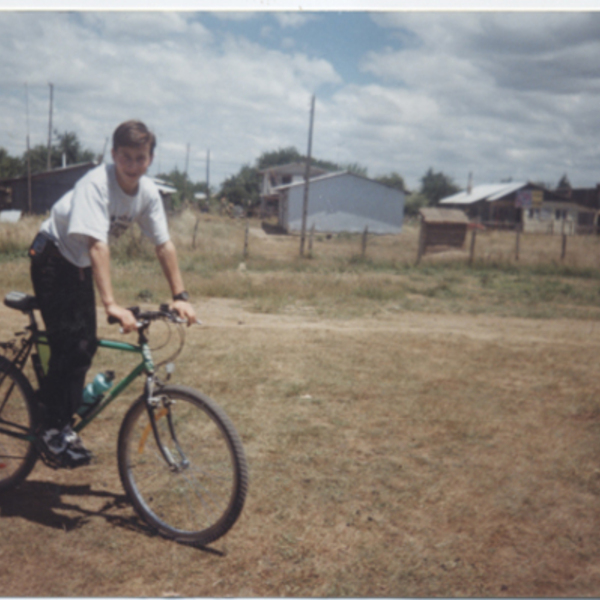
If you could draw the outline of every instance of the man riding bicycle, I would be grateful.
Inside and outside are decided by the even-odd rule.
[[[178,263],[176,249],[170,238],[161,197],[155,184],[145,175],[153,159],[156,137],[142,122],[131,120],[119,125],[113,135],[112,164],[101,164],[86,175],[54,205],[48,219],[44,221],[30,249],[32,283],[46,328],[51,353],[48,372],[39,391],[47,413],[45,428],[41,437],[46,450],[69,468],[90,463],[91,455],[72,428],[73,416],[81,404],[85,378],[97,346],[94,282],[107,315],[120,321],[124,333],[136,329],[136,319],[131,312],[116,302],[111,282],[109,241],[119,236],[134,222],[138,223],[142,231],[155,245],[156,254],[172,293],[174,309],[191,325],[196,319],[195,312],[188,300]]]

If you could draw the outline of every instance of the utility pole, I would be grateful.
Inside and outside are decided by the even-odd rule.
[[[27,170],[28,192],[28,211],[31,215],[32,211],[32,192],[31,169],[30,142],[29,129],[30,131],[29,122],[29,106],[28,89],[28,85],[29,84],[25,83],[26,99],[26,139],[27,161]]]
[[[206,178],[207,198],[208,202],[210,203],[210,149],[207,150],[206,171]]]
[[[310,165],[311,159],[314,116],[315,100],[315,95],[313,94],[311,101],[310,121],[309,128],[308,145],[304,181],[305,182],[304,189],[301,236],[300,251],[300,256],[304,256],[304,250],[306,234],[306,225],[308,205],[309,191]]]
[[[47,170],[50,171],[51,169],[51,152],[52,130],[53,104],[53,84],[49,82],[50,92],[49,117],[48,137],[47,158]]]
[[[185,170],[184,175],[184,201],[187,200],[188,190],[188,175],[189,161],[190,147],[190,143],[187,143],[186,154]]]
[[[186,154],[185,171],[185,175],[187,176],[189,165],[190,144],[191,143],[187,143]]]

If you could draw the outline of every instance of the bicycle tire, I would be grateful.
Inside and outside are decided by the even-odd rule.
[[[27,378],[5,357],[0,356],[0,427],[18,433],[34,435],[36,425],[34,392]],[[38,457],[38,452],[33,442],[15,437],[0,431],[0,492],[9,490],[14,488],[28,476],[34,467]]]
[[[163,535],[178,542],[207,545],[227,533],[239,517],[245,501],[248,485],[248,469],[242,443],[233,425],[223,410],[204,394],[190,388],[172,385],[163,387],[153,396],[161,399],[161,406],[156,409],[154,418],[159,432],[159,438],[172,457],[183,464],[177,443],[190,464],[177,471],[170,468],[156,443],[144,397],[138,398],[126,413],[119,432],[118,455],[119,474],[124,488],[137,513],[153,528]],[[167,415],[171,411],[175,440],[170,431]]]

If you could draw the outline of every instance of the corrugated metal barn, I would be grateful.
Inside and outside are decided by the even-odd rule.
[[[31,198],[32,202],[31,211],[36,214],[43,214],[49,211],[55,202],[74,187],[75,183],[98,163],[89,162],[56,169],[49,171],[35,174],[31,176]],[[25,212],[29,211],[28,177],[24,177],[0,181],[0,186],[11,190],[4,199],[4,204],[1,208],[5,209],[20,210]]]
[[[334,233],[343,232],[360,233],[368,227],[369,233],[382,234],[399,234],[402,227],[405,197],[402,192],[373,180],[347,172],[337,172],[309,180],[309,189],[306,227],[319,232]],[[301,231],[305,183],[303,181],[276,188],[280,195],[279,208],[279,226],[288,232]]]

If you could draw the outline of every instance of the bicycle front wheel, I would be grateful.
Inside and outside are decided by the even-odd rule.
[[[28,380],[9,360],[0,355],[0,491],[4,491],[14,488],[27,477],[35,465],[37,458],[37,451],[32,441],[35,427],[34,414],[34,393]]]
[[[139,398],[129,409],[121,426],[118,447],[119,472],[125,490],[138,514],[151,526],[167,537],[183,542],[205,545],[224,535],[233,525],[241,513],[247,492],[248,474],[245,456],[239,436],[226,414],[208,397],[192,389],[179,386],[165,386],[153,397],[159,401],[152,410],[157,436],[154,432],[144,397]]]

